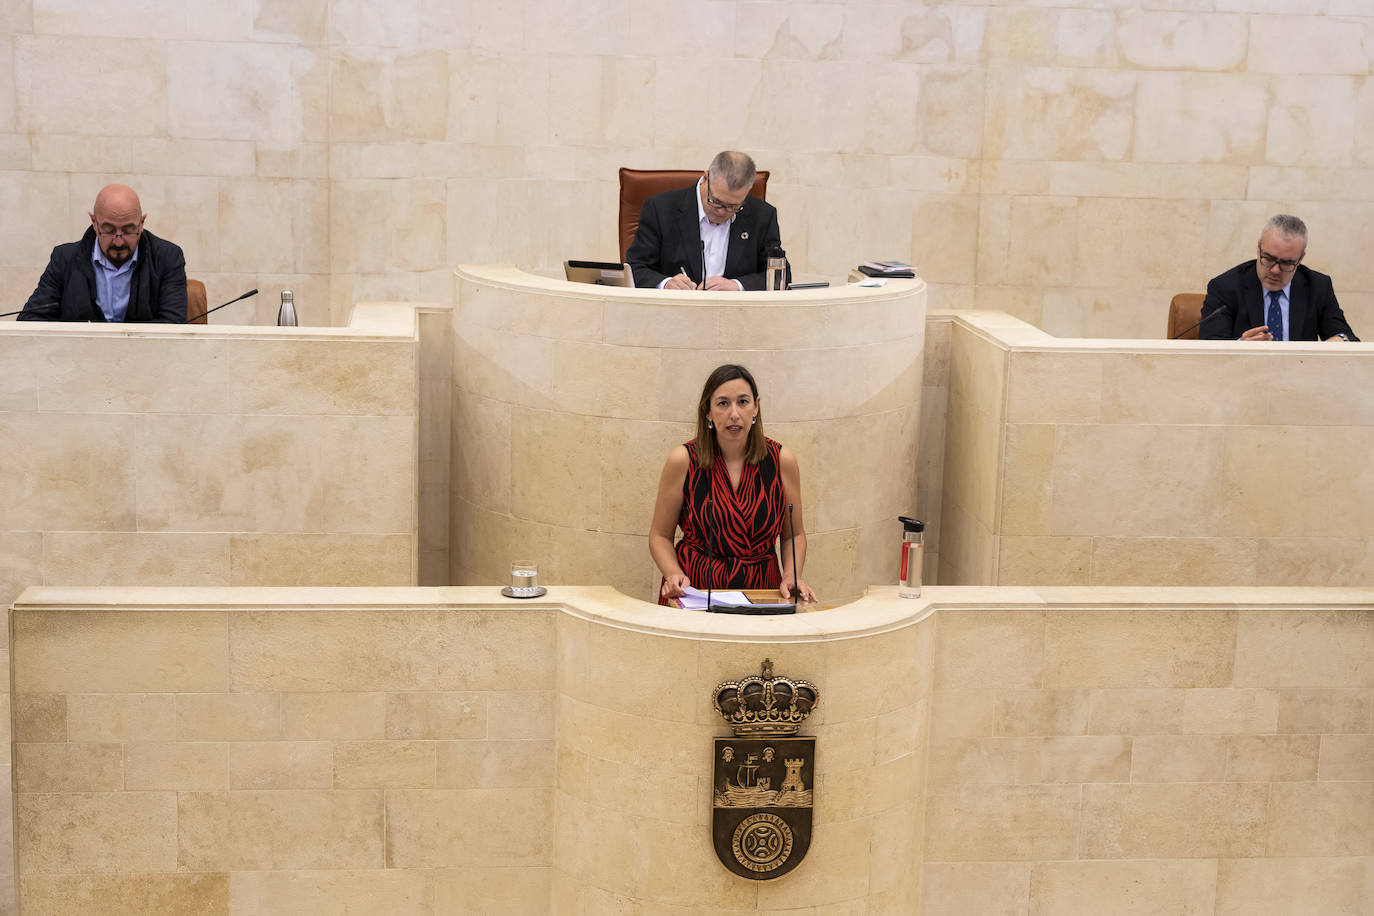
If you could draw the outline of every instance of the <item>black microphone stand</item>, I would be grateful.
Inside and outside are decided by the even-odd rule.
[[[257,295],[259,291],[255,288],[231,300],[195,316],[190,317],[179,323],[188,324],[198,319],[244,299]]]
[[[795,530],[793,526],[793,504],[788,503],[788,522],[794,571],[794,586],[792,595],[793,599],[790,604],[755,604],[751,601],[748,605],[741,606],[733,605],[714,605],[710,599],[711,583],[708,578],[707,612],[715,613],[757,616],[765,616],[789,614],[796,614],[798,605],[798,579],[796,565],[795,538]],[[713,535],[712,537],[712,555],[716,553]]]
[[[1170,340],[1179,340],[1185,335],[1198,328],[1207,320],[1224,309],[1224,304],[1214,307],[1210,312],[1200,316],[1199,320],[1193,325],[1187,328],[1170,338]]]

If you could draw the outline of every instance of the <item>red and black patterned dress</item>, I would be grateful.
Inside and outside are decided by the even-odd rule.
[[[692,586],[701,589],[751,589],[778,588],[781,577],[774,545],[783,528],[787,500],[780,472],[780,443],[766,438],[766,455],[757,465],[745,462],[738,487],[732,487],[725,462],[718,457],[707,470],[697,464],[696,439],[685,443],[690,463],[684,480],[682,506],[678,522],[684,536],[675,545],[677,559]],[[660,598],[661,604],[672,604],[671,599]]]

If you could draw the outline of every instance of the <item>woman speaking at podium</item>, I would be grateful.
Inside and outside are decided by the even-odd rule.
[[[650,554],[663,575],[659,603],[672,606],[688,585],[703,589],[776,589],[786,601],[815,602],[815,594],[800,576],[806,553],[799,469],[795,454],[763,434],[757,385],[751,373],[741,365],[722,365],[711,373],[704,384],[697,409],[696,438],[673,449],[662,470],[649,538]],[[793,546],[795,550],[798,595],[793,598]],[[781,569],[773,545],[779,537],[781,541]],[[680,527],[684,536],[674,545],[675,532]],[[794,507],[790,525],[788,503]]]

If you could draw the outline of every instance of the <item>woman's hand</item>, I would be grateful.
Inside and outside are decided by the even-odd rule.
[[[814,592],[805,580],[799,579],[797,583],[798,596],[797,603],[806,604],[813,604],[817,602],[817,598]],[[792,581],[785,576],[779,587],[780,594],[784,600],[792,601]]]
[[[691,584],[687,576],[683,573],[675,573],[664,577],[664,581],[661,590],[662,597],[666,599],[676,598],[685,594],[685,590]]]

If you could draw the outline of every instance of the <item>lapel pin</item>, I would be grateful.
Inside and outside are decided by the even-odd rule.
[[[739,237],[743,240],[747,240],[749,236],[748,231],[742,231]]]

